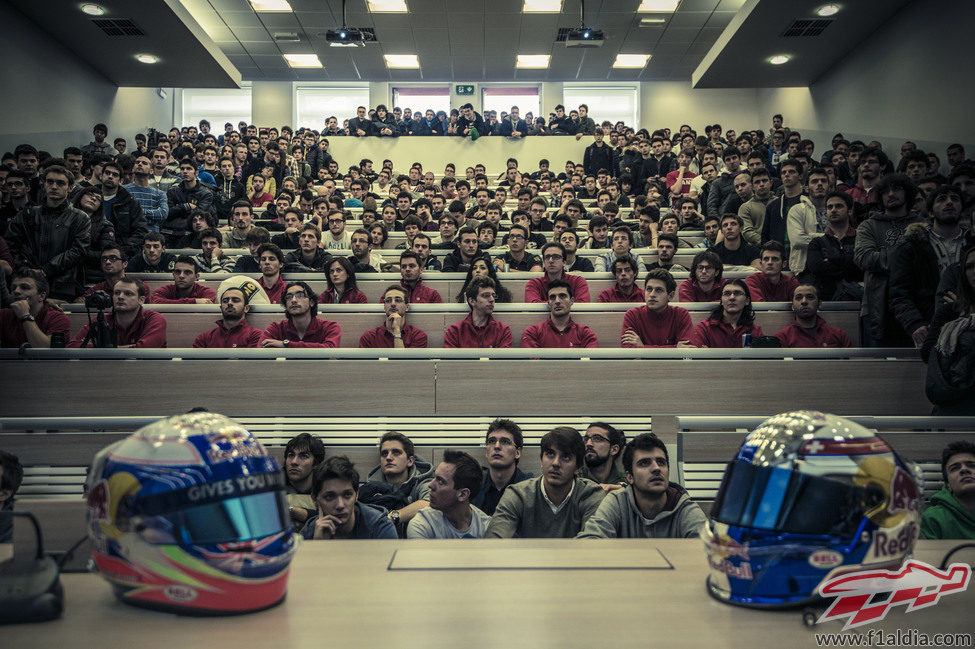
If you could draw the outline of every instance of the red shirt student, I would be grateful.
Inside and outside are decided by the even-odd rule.
[[[615,278],[615,284],[599,293],[597,301],[601,303],[612,303],[641,302],[645,301],[645,295],[643,290],[636,286],[637,270],[637,261],[630,256],[614,259],[611,269]]]
[[[146,287],[141,281],[127,278],[122,278],[117,281],[113,290],[113,310],[107,317],[108,328],[113,332],[118,347],[163,348],[167,346],[166,335],[166,319],[159,313],[143,309],[146,293]],[[89,330],[89,325],[85,325],[67,345],[70,349],[81,347]]]
[[[407,290],[401,286],[391,286],[384,291],[383,298],[385,319],[383,325],[362,334],[359,341],[359,348],[426,348],[428,342],[427,335],[421,330],[406,323],[406,315],[409,309],[408,294]]]
[[[596,336],[588,326],[577,324],[571,318],[571,307],[573,303],[570,284],[561,280],[554,280],[549,284],[548,293],[549,317],[544,321],[528,327],[522,334],[521,347],[546,348],[562,348],[575,347],[594,348],[598,346]]]
[[[410,249],[402,252],[400,256],[401,286],[409,291],[408,296],[409,303],[442,303],[443,300],[439,292],[422,284],[422,274],[423,270],[418,255]]]
[[[792,309],[795,315],[795,321],[775,334],[785,348],[848,348],[853,346],[848,335],[841,329],[828,325],[818,313],[821,303],[816,286],[808,284],[802,284],[796,287],[792,300]]]
[[[260,343],[260,347],[333,348],[340,346],[341,330],[337,323],[317,317],[317,298],[308,284],[302,281],[288,283],[282,299],[287,319],[270,325],[265,330]]]
[[[327,289],[318,296],[318,304],[366,304],[368,300],[366,295],[357,288],[356,275],[351,261],[344,257],[333,257],[326,265]]]
[[[689,279],[682,282],[679,287],[678,296],[680,302],[717,302],[721,299],[723,264],[718,255],[708,249],[696,254],[692,262]]]
[[[197,336],[193,344],[193,348],[258,348],[263,332],[259,329],[250,325],[246,319],[246,315],[249,310],[246,295],[242,289],[235,287],[230,287],[225,289],[221,296],[220,301],[221,312],[223,317],[217,321],[217,327]]]
[[[709,318],[699,323],[694,330],[690,341],[693,346],[713,348],[743,348],[743,336],[748,333],[754,337],[763,336],[762,328],[754,323],[754,312],[751,307],[751,300],[746,283],[740,279],[731,279],[723,286],[721,302],[712,312]]]
[[[211,288],[198,284],[199,275],[198,268],[192,257],[184,255],[175,260],[173,272],[174,283],[157,288],[152,294],[152,302],[156,304],[212,304],[216,302],[216,294]]]
[[[70,322],[67,315],[46,302],[49,289],[48,281],[41,271],[21,268],[12,275],[12,302],[10,308],[0,309],[0,347],[19,347],[23,344],[29,342],[31,347],[40,348],[50,347],[50,338],[53,333],[62,333],[66,340],[70,333]]]
[[[773,240],[762,245],[760,261],[762,272],[750,274],[745,280],[751,293],[752,300],[756,302],[763,301],[792,301],[794,289],[800,284],[794,276],[786,276],[781,272],[784,264],[785,248],[781,243]]]
[[[261,287],[266,293],[271,304],[280,303],[287,284],[280,274],[284,263],[284,254],[276,244],[265,243],[258,246],[257,257],[262,276],[259,281]]]
[[[445,333],[444,347],[451,348],[509,348],[513,345],[510,327],[493,319],[493,313],[496,297],[496,284],[491,277],[475,277],[466,288],[467,301],[472,312],[463,320],[450,326]]]
[[[676,290],[676,282],[670,272],[664,269],[655,269],[648,272],[645,281],[646,305],[627,310],[624,316],[621,334],[621,347],[688,347],[693,327],[689,312],[681,307],[670,306],[669,302]]]
[[[548,301],[548,288],[553,281],[563,281],[569,285],[573,302],[590,302],[590,294],[588,284],[584,278],[566,273],[564,269],[565,265],[566,249],[562,244],[552,242],[542,247],[541,252],[543,263],[544,275],[530,280],[526,283],[525,302],[532,303],[543,303]]]

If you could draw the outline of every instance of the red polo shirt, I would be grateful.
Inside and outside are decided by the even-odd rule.
[[[156,289],[152,292],[152,303],[157,304],[195,304],[197,299],[209,299],[214,303],[218,302],[215,292],[210,288],[202,285],[198,283],[194,283],[189,297],[179,297],[178,291],[175,284],[171,284],[160,287]]]
[[[624,294],[619,289],[618,285],[614,284],[613,286],[603,290],[598,294],[597,302],[606,303],[645,302],[645,294],[643,290],[635,286],[630,294]]]
[[[688,280],[681,283],[678,292],[678,298],[680,302],[719,302],[721,297],[721,293],[723,286],[723,281],[716,282],[710,291],[705,292],[700,287],[696,281]]]
[[[11,308],[0,309],[0,346],[17,348],[28,341],[23,327],[24,325]],[[66,338],[70,335],[70,321],[68,315],[53,307],[45,302],[35,318],[36,324],[45,335],[49,336],[53,333],[58,332],[64,333]]]
[[[337,323],[318,317],[313,317],[305,333],[304,337],[300,337],[291,320],[287,319],[270,324],[263,333],[262,339],[267,338],[278,340],[290,340],[289,347],[302,348],[334,348],[339,347],[341,336],[341,329]]]
[[[810,336],[809,332],[795,321],[774,334],[782,343],[783,347],[790,348],[852,348],[852,343],[848,335],[841,329],[828,325],[822,317],[817,316],[814,336]]]
[[[547,295],[547,291],[550,281],[546,273],[541,276],[532,279],[527,282],[525,292],[525,303],[547,303],[548,299]],[[574,302],[590,302],[590,294],[587,281],[581,276],[569,274],[563,270],[562,276],[559,278],[570,284]]]
[[[322,293],[318,296],[318,304],[366,304],[368,300],[366,295],[361,291],[357,289],[353,289],[345,292],[341,295],[340,299],[336,302],[334,293],[327,290]]]
[[[196,348],[257,348],[262,335],[262,330],[252,326],[244,318],[230,330],[226,329],[223,319],[216,321],[217,327],[207,332],[202,333],[197,336],[192,346]]]
[[[409,302],[414,304],[427,303],[442,303],[443,301],[441,296],[437,290],[428,287],[422,284],[422,279],[417,281],[416,285],[410,291],[410,287],[401,280],[400,285],[409,291]],[[384,301],[381,296],[379,302]]]
[[[720,348],[742,348],[743,344],[742,338],[743,334],[750,334],[755,338],[764,335],[761,328],[758,324],[746,325],[740,324],[733,329],[730,325],[722,320],[716,320],[708,318],[697,325],[693,332],[691,339],[692,344],[699,347]]]
[[[478,327],[473,324],[472,314],[468,314],[465,319],[450,326],[445,333],[444,348],[512,348],[512,336],[510,327],[496,320],[491,316],[484,326]]]
[[[264,285],[263,280],[259,278],[258,283],[267,295],[271,304],[280,304],[282,296],[286,288],[287,284],[279,274],[279,279],[272,287],[268,288]]]
[[[588,326],[576,324],[570,317],[567,328],[561,332],[555,329],[550,318],[546,318],[544,321],[527,327],[522,336],[521,347],[540,348],[569,348],[573,347],[594,348],[598,346],[596,336]]]
[[[621,335],[630,329],[637,333],[643,343],[642,347],[675,347],[679,341],[690,341],[693,329],[692,321],[689,313],[685,308],[668,305],[662,313],[656,313],[645,305],[630,309],[625,313],[622,326]],[[622,343],[621,347],[634,347],[634,345]]]
[[[772,283],[763,272],[750,274],[744,281],[749,288],[752,302],[779,302],[783,301],[788,302],[792,301],[795,288],[800,284],[794,276],[780,275],[780,281],[776,284]]]
[[[167,348],[166,333],[166,321],[163,315],[157,312],[141,308],[131,326],[126,329],[119,328],[116,322],[116,313],[112,312],[106,317],[110,328],[116,331],[116,342],[119,347],[130,345],[143,348]],[[77,335],[66,345],[70,348],[80,348],[90,326],[86,324],[81,329]]]
[[[391,333],[383,325],[374,329],[364,332],[360,338],[359,343],[360,348],[394,348],[394,339]],[[401,332],[405,348],[426,348],[428,342],[427,335],[421,330],[409,324],[404,324]]]

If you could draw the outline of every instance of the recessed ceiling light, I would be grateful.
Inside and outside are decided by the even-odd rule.
[[[788,62],[790,59],[790,57],[786,55],[776,55],[769,58],[768,62],[774,65],[781,65]]]
[[[840,8],[837,4],[830,3],[822,6],[817,9],[815,13],[819,16],[824,17],[833,16],[839,12]]]
[[[160,60],[157,56],[149,54],[138,54],[134,57],[140,62],[146,64],[154,64]]]
[[[106,10],[101,6],[96,4],[91,3],[81,4],[81,8],[82,12],[88,15],[95,16],[101,16],[105,14]]]
[[[557,13],[561,12],[562,4],[562,0],[524,0],[523,13]]]
[[[517,59],[516,68],[528,69],[547,68],[549,65],[550,55],[522,55],[518,54]]]
[[[666,23],[666,18],[640,18],[640,25],[645,25],[662,24]]]
[[[388,68],[407,69],[418,69],[419,67],[418,56],[414,54],[388,54],[384,56]]]
[[[643,68],[649,60],[650,55],[640,54],[617,54],[616,59],[613,65],[614,68],[627,68],[634,69]]]
[[[323,67],[317,55],[315,54],[285,54],[283,55],[291,68],[319,68]]]
[[[289,12],[293,10],[287,0],[250,0],[253,10],[260,12]]]
[[[374,13],[407,13],[408,9],[405,0],[367,0],[368,9]]]
[[[681,0],[642,0],[637,10],[639,12],[675,12]]]

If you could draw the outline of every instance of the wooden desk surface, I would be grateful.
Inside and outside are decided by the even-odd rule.
[[[799,611],[759,611],[726,605],[711,598],[705,590],[706,560],[700,540],[645,540],[341,541],[304,543],[294,562],[287,600],[280,606],[256,614],[224,618],[184,618],[118,604],[105,581],[93,574],[69,574],[62,577],[66,592],[65,618],[48,623],[9,626],[2,629],[5,647],[77,647],[99,643],[112,647],[137,647],[141,649],[208,646],[214,649],[259,647],[476,648],[635,648],[816,647],[815,633],[838,633],[842,624],[833,622],[810,629],[802,625]],[[389,571],[390,562],[397,549],[473,549],[480,546],[551,552],[555,562],[560,550],[586,547],[595,555],[642,550],[665,557],[673,569],[566,569]],[[973,633],[971,611],[975,609],[975,588],[945,597],[935,606],[906,614],[903,606],[894,607],[883,622],[859,628],[860,633],[876,628],[891,632],[913,628],[926,633]],[[936,564],[955,542],[922,541],[916,558]],[[958,552],[952,560],[975,562],[975,551]]]

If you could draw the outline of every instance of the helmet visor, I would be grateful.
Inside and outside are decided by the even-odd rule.
[[[291,525],[284,496],[280,491],[269,491],[225,500],[162,514],[157,519],[155,533],[169,539],[155,539],[187,545],[199,545],[241,542],[273,535],[281,532]]]
[[[738,461],[729,464],[713,507],[712,516],[715,520],[732,525],[777,532],[849,536],[856,532],[866,512],[884,500],[884,494],[874,487],[860,487],[837,477],[815,476],[780,467],[754,465],[748,462]]]

